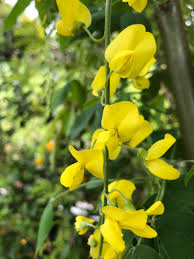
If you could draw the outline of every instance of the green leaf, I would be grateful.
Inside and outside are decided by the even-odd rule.
[[[136,253],[139,259],[162,259],[162,258],[152,247],[144,245],[140,245],[136,247]]]
[[[61,88],[54,93],[51,104],[51,108],[53,112],[55,111],[58,106],[64,103],[64,101],[68,94],[71,86],[72,80],[69,81]]]
[[[194,166],[192,166],[192,167],[186,175],[184,180],[185,182],[185,186],[187,186],[187,185],[191,179],[194,174]]]
[[[32,0],[18,0],[14,7],[13,7],[11,11],[5,20],[4,25],[4,29],[5,31],[12,28],[16,23],[18,16],[22,14],[26,7],[30,4]]]
[[[183,258],[188,259],[193,258],[194,250],[194,213],[194,177],[188,182],[187,189],[185,186],[183,177],[181,179],[167,183],[166,192],[164,198],[165,212],[162,216],[157,219],[155,223],[159,238],[162,246],[164,250],[170,259],[181,259]]]
[[[99,108],[100,104],[97,104],[93,106],[92,107],[85,110],[77,117],[74,124],[71,129],[70,134],[70,138],[73,139],[77,137],[87,126],[90,120],[97,109]]]
[[[53,223],[53,211],[52,204],[50,201],[44,210],[40,220],[38,235],[37,242],[36,251],[36,255],[44,242],[50,231],[52,227]]]

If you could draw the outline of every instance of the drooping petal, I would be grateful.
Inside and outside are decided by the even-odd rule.
[[[162,202],[160,201],[158,201],[156,202],[147,209],[146,212],[148,215],[162,215],[164,212],[164,206]]]
[[[84,169],[80,163],[78,162],[67,167],[62,174],[60,178],[60,181],[63,186],[68,187],[69,187],[69,191],[70,189],[71,191],[75,189],[82,183],[84,175]]]
[[[144,38],[145,28],[143,25],[137,24],[135,25],[133,25],[129,26],[119,33],[119,35],[110,43],[105,52],[105,56],[106,60],[110,63],[110,62],[115,56],[118,52],[127,50],[134,50],[138,43]]]
[[[114,94],[115,93],[120,81],[120,77],[119,74],[118,74],[114,72],[113,72],[110,77],[110,96],[111,98]]]
[[[152,57],[143,68],[139,75],[140,76],[145,76],[149,70],[152,65],[156,62],[156,59],[153,57]]]
[[[79,235],[83,235],[87,232],[89,228],[88,226],[84,226],[83,222],[84,223],[88,223],[93,224],[94,222],[94,220],[83,216],[77,216],[76,219],[75,223],[74,223],[76,230],[77,231]]]
[[[62,18],[63,23],[66,29],[67,27],[69,31],[72,31],[75,19],[75,14],[77,6],[77,0],[70,0],[66,1],[62,0],[57,0],[57,5]]]
[[[150,87],[150,83],[148,79],[146,77],[142,76],[143,77],[137,77],[137,78],[133,80],[133,87],[139,90],[148,89]]]
[[[104,223],[105,224],[101,225],[100,230],[103,236],[105,241],[109,243],[113,249],[117,252],[123,252],[125,249],[125,244],[123,239],[123,235],[121,229],[119,225],[116,221],[109,218],[106,218]]]
[[[135,235],[145,238],[155,238],[157,236],[157,232],[152,228],[148,225],[146,225],[144,229],[140,229],[132,228],[128,230],[131,230]]]
[[[136,11],[140,13],[143,11],[147,4],[147,0],[139,0],[133,1],[135,0],[129,0],[128,2],[129,6],[130,6]]]
[[[105,66],[101,66],[98,71],[92,83],[92,86],[91,86],[93,90],[92,94],[95,96],[98,96],[98,91],[103,88],[105,87]]]
[[[104,161],[103,154],[102,150],[96,149],[92,149],[80,151],[77,151],[73,146],[69,146],[69,150],[76,160],[81,164],[91,173],[95,176],[102,179],[104,178],[103,173],[103,165]]]
[[[122,259],[123,257],[123,252],[116,252],[110,245],[106,250],[104,254],[103,259]]]
[[[103,112],[102,119],[101,123],[103,128],[109,130],[113,129],[117,129],[118,127],[125,118],[132,110],[136,112],[137,111],[137,106],[131,102],[127,101],[123,101],[121,102],[115,103],[110,105],[106,105]]]
[[[89,27],[91,24],[91,19],[92,21],[91,15],[89,10],[85,5],[80,2],[81,1],[76,0],[77,4],[76,2],[76,5],[75,20],[84,24],[85,24],[86,27]],[[67,2],[66,0],[65,2]]]
[[[153,144],[148,150],[146,160],[151,160],[159,158],[168,151],[169,148],[174,144],[176,140],[173,136],[169,134],[165,134],[165,135],[164,139],[158,141]]]
[[[162,179],[169,180],[175,180],[180,177],[180,172],[171,165],[170,165],[162,160],[158,159],[153,159],[155,160],[151,160],[145,161],[145,164],[149,171],[154,175]]]
[[[102,208],[102,212],[108,217],[111,219],[115,220],[123,227],[121,228],[129,227],[133,227],[137,228],[142,229],[145,227],[147,220],[147,215],[145,211],[144,210],[132,211],[125,211],[119,208],[112,206],[107,206]]]
[[[151,125],[148,121],[144,120],[143,121],[141,125],[132,137],[128,144],[129,144],[130,147],[135,148],[137,146],[152,133],[153,130]]]

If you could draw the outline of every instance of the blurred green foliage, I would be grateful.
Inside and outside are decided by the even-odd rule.
[[[72,38],[65,38],[55,34],[55,24],[58,18],[58,12],[55,0],[48,0],[36,1],[36,7],[39,13],[39,19],[31,20],[24,15],[19,16],[30,1],[23,2],[19,0],[13,10],[2,0],[0,4],[0,155],[0,258],[13,259],[35,258],[35,253],[39,222],[43,211],[50,199],[64,190],[58,179],[65,167],[74,161],[68,151],[68,144],[72,144],[81,149],[89,147],[91,135],[100,125],[102,110],[99,99],[92,96],[90,87],[96,71],[103,62],[103,43],[93,44],[83,31]],[[129,25],[136,23],[143,23],[156,37],[158,47],[157,56],[157,63],[150,75],[151,86],[149,90],[140,91],[133,89],[131,82],[123,79],[113,101],[130,100],[137,104],[144,117],[151,122],[154,129],[153,134],[143,143],[143,147],[147,148],[155,141],[163,137],[166,132],[172,133],[177,139],[176,147],[169,151],[165,158],[172,159],[176,164],[183,159],[182,144],[170,82],[166,70],[166,65],[157,23],[154,15],[153,2],[149,1],[148,6],[142,15],[130,12],[127,4],[119,3],[113,7],[113,28],[114,34]],[[183,162],[178,164],[183,176],[179,183],[169,184],[169,190],[165,196],[166,214],[156,222],[161,240],[146,242],[132,256],[130,250],[133,244],[137,241],[134,236],[126,237],[128,244],[128,252],[126,258],[168,258],[176,259],[183,258],[191,259],[194,251],[193,246],[186,246],[182,239],[183,250],[177,248],[180,239],[186,238],[188,244],[193,237],[192,221],[193,217],[193,198],[192,180],[186,188],[183,180],[187,165]],[[80,211],[89,215],[97,215],[100,203],[100,198],[96,203],[96,194],[101,192],[101,182],[95,182],[84,188],[68,194],[54,203],[52,223],[46,231],[51,229],[50,233],[40,248],[38,258],[71,258],[75,259],[88,257],[87,234],[81,238],[75,233],[73,225],[75,214]],[[111,163],[111,173],[110,178],[115,179],[124,178],[133,180],[137,185],[137,190],[134,198],[138,207],[147,206],[153,201],[159,184],[154,177],[145,173],[143,165],[134,152],[127,150],[123,150],[118,160]],[[104,1],[100,0],[96,1],[88,0],[83,2],[89,6],[93,16],[93,22],[90,28],[96,37],[100,37],[103,31],[104,17]],[[187,34],[190,48],[194,56],[193,40],[194,18],[191,0],[182,3],[182,8],[184,19],[187,25]],[[92,209],[82,209],[75,201],[87,201]],[[55,146],[49,153],[46,149],[46,145],[50,140],[54,140]],[[39,157],[41,162],[38,166],[33,160]],[[89,181],[92,177],[86,173],[85,182]]]

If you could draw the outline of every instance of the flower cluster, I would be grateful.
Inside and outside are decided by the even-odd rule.
[[[140,143],[148,137],[152,132],[152,125],[139,113],[137,105],[129,101],[122,101],[115,103],[105,105],[102,116],[101,125],[102,128],[96,130],[92,136],[90,149],[86,150],[78,151],[72,146],[68,146],[70,152],[77,162],[67,167],[62,174],[60,180],[62,185],[69,188],[71,191],[77,188],[83,181],[85,169],[96,177],[103,179],[104,175],[105,149],[108,153],[108,159],[113,160],[117,158],[123,147],[137,150],[145,166],[151,174],[159,178],[167,180],[176,180],[180,175],[179,171],[164,161],[160,159],[176,141],[174,137],[169,134],[165,134],[164,139],[158,141],[151,146],[147,151],[138,147]],[[104,222],[94,225],[94,220],[81,216],[76,217],[75,228],[81,236],[86,233],[90,227],[96,228],[94,232],[88,239],[88,244],[90,247],[90,254],[92,258],[103,258],[107,259],[122,258],[125,250],[125,244],[122,230],[128,230],[132,232],[137,236],[144,238],[153,238],[157,236],[153,222],[149,217],[163,214],[164,210],[164,204],[160,201],[156,201],[153,205],[146,209],[140,209],[136,210],[132,200],[132,195],[136,188],[134,184],[128,180],[124,179],[112,182],[108,186],[108,193],[103,192],[101,196],[102,203],[101,214],[105,218]],[[108,63],[110,71],[109,75],[106,75],[105,66],[100,67],[92,83],[92,87],[93,95],[98,96],[101,90],[106,89],[107,79],[110,84],[110,98],[114,95],[119,83],[122,78],[128,78],[132,80],[134,87],[141,90],[149,87],[149,80],[145,77],[151,65],[155,63],[156,42],[152,33],[146,31],[145,27],[140,24],[135,24],[127,27],[109,44],[105,51],[105,58]],[[57,32],[65,36],[71,36],[85,26],[85,28],[89,27],[91,23],[91,16],[89,10],[79,0],[56,0],[62,17],[57,24]],[[122,2],[127,2],[136,11],[141,12],[146,6],[147,0],[122,0]]]

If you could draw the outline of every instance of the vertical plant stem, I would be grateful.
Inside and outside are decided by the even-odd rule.
[[[110,42],[111,28],[111,16],[112,4],[112,0],[106,0],[105,15],[105,27],[104,31],[105,43],[105,51],[108,46]],[[109,65],[108,63],[105,59],[105,72],[106,76],[105,85],[105,105],[110,104],[110,81],[109,72],[110,74]],[[104,193],[107,194],[108,194],[108,151],[107,147],[105,147],[104,152]],[[98,254],[98,259],[100,259],[101,258],[103,242],[103,237],[101,233],[100,238]],[[105,194],[102,206],[106,206],[107,204],[107,198]],[[102,214],[100,218],[100,224],[103,224],[104,220],[104,215]]]

